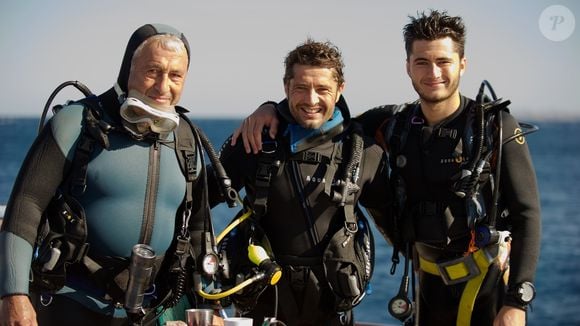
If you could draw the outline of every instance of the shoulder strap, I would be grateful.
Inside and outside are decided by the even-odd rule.
[[[385,128],[384,137],[384,144],[386,145],[386,149],[389,153],[389,162],[393,170],[397,168],[396,160],[398,156],[402,151],[405,146],[412,123],[412,119],[418,108],[418,104],[415,102],[413,103],[409,103],[398,105],[394,111],[395,113],[392,119],[389,120]]]
[[[105,148],[109,148],[108,133],[112,127],[101,119],[103,112],[99,99],[95,96],[90,96],[80,101],[83,105],[84,109],[83,114],[82,126],[72,163],[71,172],[65,183],[69,184],[67,190],[74,196],[80,196],[85,192],[86,188],[87,169],[90,156],[94,150],[97,144]]]
[[[390,272],[393,276],[400,258],[398,254],[401,250],[405,251],[404,241],[407,241],[403,238],[400,227],[403,209],[407,200],[405,183],[400,174],[400,168],[405,165],[405,160],[399,157],[406,144],[411,127],[413,118],[419,107],[417,102],[397,106],[396,113],[388,122],[385,129],[384,138],[384,143],[388,152],[388,158],[391,171],[390,184],[395,198],[392,216],[390,220],[390,230],[387,230],[387,234],[393,245],[393,250],[391,259],[392,263]],[[408,257],[409,253],[404,251],[404,255]]]
[[[258,154],[256,174],[255,185],[255,196],[253,204],[253,209],[257,220],[267,212],[267,202],[269,189],[272,177],[273,176],[277,175],[282,161],[279,158],[280,153],[278,149],[278,141],[275,139],[269,139],[268,135],[263,133],[262,151]]]
[[[198,160],[200,159],[196,144],[196,137],[194,133],[194,129],[191,122],[184,113],[180,112],[180,122],[175,134],[175,150],[181,170],[186,180],[186,202],[189,208],[193,198],[193,189],[195,181],[199,178]]]

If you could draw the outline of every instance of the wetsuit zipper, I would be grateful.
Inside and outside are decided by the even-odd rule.
[[[151,239],[155,217],[155,212],[157,195],[159,183],[160,159],[160,145],[157,139],[150,148],[149,155],[148,173],[145,196],[143,213],[143,217],[140,238],[140,243],[149,244]]]

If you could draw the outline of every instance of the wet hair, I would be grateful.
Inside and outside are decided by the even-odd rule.
[[[285,74],[283,78],[284,84],[288,83],[294,76],[294,72],[293,68],[296,64],[327,68],[332,69],[334,77],[338,84],[340,85],[344,83],[344,78],[343,71],[344,65],[340,51],[335,45],[328,41],[324,42],[318,42],[308,38],[304,43],[298,46],[287,55],[285,59]]]
[[[403,29],[403,33],[407,58],[411,55],[413,43],[418,40],[426,40],[430,41],[439,39],[449,37],[454,41],[455,49],[458,53],[460,58],[464,58],[465,38],[466,30],[461,16],[449,16],[446,11],[440,12],[436,10],[431,10],[428,15],[424,12],[418,13],[417,17],[409,16],[410,21]]]

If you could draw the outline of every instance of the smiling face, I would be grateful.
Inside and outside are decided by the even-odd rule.
[[[338,101],[344,88],[344,83],[339,85],[335,76],[333,69],[299,64],[293,65],[293,77],[285,83],[285,92],[289,104],[290,112],[298,124],[305,128],[312,129],[320,128],[333,114],[335,105]]]
[[[184,45],[179,40],[176,47],[165,46],[159,41],[154,40],[144,45],[142,49],[136,51],[135,55],[132,62],[128,82],[128,89],[137,91],[147,97],[150,103],[158,109],[171,108],[178,103],[182,93],[188,66],[188,57]]]
[[[452,39],[448,37],[432,40],[417,40],[412,43],[412,50],[406,63],[407,72],[411,79],[414,88],[419,95],[422,103],[429,105],[434,105],[449,104],[452,109],[456,109],[459,102],[459,93],[458,89],[460,78],[464,71],[466,66],[466,58],[461,58]]]

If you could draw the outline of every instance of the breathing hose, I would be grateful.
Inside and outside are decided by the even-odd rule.
[[[339,203],[339,206],[345,206],[350,191],[354,191],[358,190],[356,183],[358,176],[357,172],[358,166],[361,160],[363,148],[363,142],[359,139],[363,137],[357,132],[353,132],[351,135],[352,139],[351,140],[352,143],[351,148],[351,157],[346,166],[344,171],[343,178],[339,183],[340,191],[335,193],[333,197],[334,201]]]
[[[268,278],[270,285],[275,285],[279,280],[281,276],[281,270],[277,264],[271,261],[262,247],[251,244],[248,247],[250,260],[264,270],[261,272],[231,288],[226,291],[214,294],[210,294],[200,289],[196,292],[204,298],[212,300],[218,300],[233,294],[241,290],[252,283]],[[252,216],[253,210],[249,210],[230,223],[216,238],[216,243],[220,243],[227,234],[245,220]]]
[[[219,159],[218,155],[205,134],[202,130],[195,125],[191,124],[192,128],[194,128],[198,135],[216,173],[216,176],[219,182],[220,189],[229,207],[235,207],[240,202],[237,191],[232,188],[231,181],[228,176]]]
[[[219,244],[224,237],[233,229],[248,218],[253,214],[253,210],[248,210],[248,211],[228,225],[216,238],[216,243]]]
[[[78,81],[66,81],[61,84],[52,92],[47,101],[44,107],[39,124],[38,129],[39,134],[45,123],[46,117],[51,104],[54,99],[59,92],[64,88],[68,86],[73,86],[81,92],[87,97],[94,95],[87,86],[82,83]]]
[[[212,294],[207,293],[202,290],[198,290],[198,294],[203,297],[210,300],[218,300],[224,298],[237,292],[241,290],[247,286],[257,281],[264,279],[266,275],[264,272],[260,272],[252,277],[225,291],[220,293]]]

